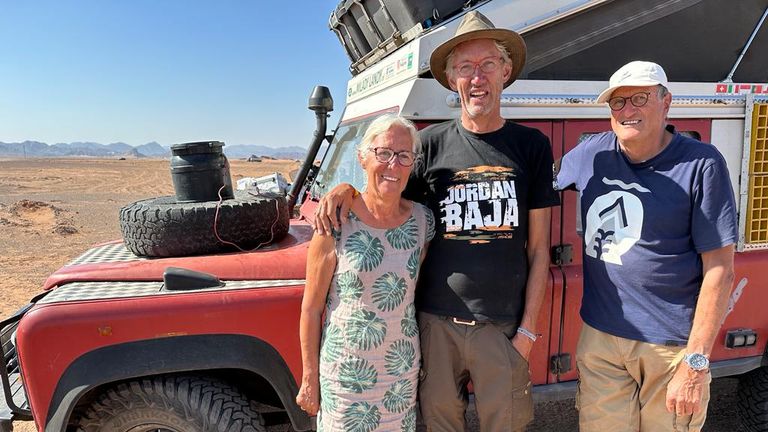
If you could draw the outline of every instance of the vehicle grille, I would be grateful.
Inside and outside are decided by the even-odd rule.
[[[2,384],[3,393],[2,397],[10,410],[17,415],[16,417],[21,419],[26,417],[31,418],[31,413],[22,380],[19,360],[15,344],[14,333],[23,314],[17,314],[17,315],[1,323],[0,340],[2,344],[3,361],[0,367],[0,380]]]

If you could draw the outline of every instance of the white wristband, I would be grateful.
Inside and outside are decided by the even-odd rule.
[[[519,333],[525,336],[534,342],[538,339],[538,335],[523,327],[518,327],[517,329],[517,333]]]

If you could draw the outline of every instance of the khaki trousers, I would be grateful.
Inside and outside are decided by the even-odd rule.
[[[710,398],[708,381],[702,396],[702,411],[692,416],[679,417],[667,411],[665,406],[667,386],[684,354],[684,347],[659,345],[621,338],[602,332],[584,324],[577,347],[577,365],[580,377],[575,406],[579,411],[579,426],[581,432],[663,432],[667,431],[700,432],[706,417],[706,408]]]
[[[507,432],[522,431],[533,417],[533,406],[530,376],[527,362],[512,346],[509,338],[517,332],[514,324],[500,325],[489,323],[478,323],[471,325],[457,323],[451,318],[438,316],[422,312],[418,315],[422,355],[422,370],[420,375],[419,398],[423,421],[429,432],[454,432],[463,431],[465,427],[465,413],[468,403],[466,384],[472,379],[476,406],[481,432]]]

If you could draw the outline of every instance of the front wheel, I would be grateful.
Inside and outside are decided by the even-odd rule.
[[[744,374],[739,378],[738,393],[738,408],[743,427],[746,431],[753,432],[768,432],[768,367],[761,367]]]
[[[80,430],[87,432],[203,432],[229,431],[236,432],[264,432],[263,418],[252,407],[250,402],[236,389],[230,385],[214,379],[185,376],[147,378],[118,385],[101,394],[79,421]]]

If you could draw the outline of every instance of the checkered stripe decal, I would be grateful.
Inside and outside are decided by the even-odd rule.
[[[201,292],[246,289],[304,285],[306,280],[290,279],[292,280],[260,280],[238,281],[222,281],[226,286],[194,290],[172,291],[165,290],[163,282],[74,282],[63,285],[53,290],[43,298],[36,303],[41,304],[46,304],[85,300],[108,299],[130,298],[161,295],[174,295]]]
[[[146,260],[146,258],[138,257],[128,250],[123,243],[117,243],[113,244],[109,244],[93,248],[89,250],[71,262],[65,265],[66,266],[101,263],[120,262]]]

